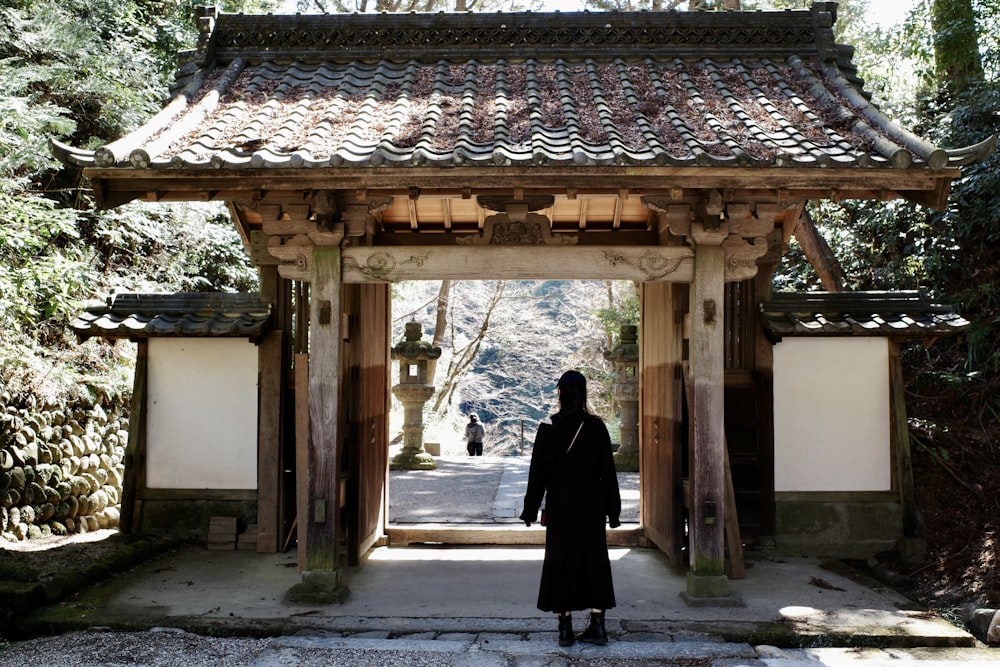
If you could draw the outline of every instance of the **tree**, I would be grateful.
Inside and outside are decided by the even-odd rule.
[[[52,157],[47,141],[54,136],[78,145],[93,146],[117,139],[159,110],[168,78],[176,67],[177,45],[190,45],[195,33],[191,1],[166,3],[150,0],[21,0],[0,5],[0,328],[0,384],[26,391],[48,386],[53,394],[74,390],[81,380],[101,373],[127,390],[127,357],[118,358],[112,348],[94,343],[79,346],[65,325],[84,299],[111,290],[253,289],[257,278],[223,209],[191,206],[126,207],[112,211],[95,211],[88,187],[77,170],[63,167]],[[226,1],[227,10],[276,7],[273,0]]]
[[[979,47],[979,37],[972,0],[933,0],[931,10],[933,33],[935,72],[939,90],[943,93],[961,93],[983,81],[984,72]]]
[[[613,432],[616,425],[608,393],[602,388],[607,383],[610,369],[601,352],[609,346],[606,312],[629,313],[634,308],[627,303],[635,291],[632,283],[608,283],[604,281],[463,281],[450,283],[447,299],[447,321],[443,335],[433,332],[443,351],[438,367],[437,393],[427,409],[428,437],[443,442],[457,442],[470,412],[476,412],[488,430],[487,451],[495,454],[516,451],[521,445],[522,427],[530,440],[535,425],[555,409],[555,383],[562,372],[570,368],[581,370],[592,381],[591,406],[608,420]],[[414,319],[426,322],[440,314],[442,288],[440,283],[406,283],[393,288],[394,340],[401,336],[404,323]],[[594,307],[610,295],[614,302],[602,310]]]

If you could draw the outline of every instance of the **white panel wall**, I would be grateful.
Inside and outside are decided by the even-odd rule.
[[[775,491],[876,491],[891,489],[890,448],[890,410],[888,357],[889,345],[885,338],[786,338],[774,347],[774,445]]]
[[[258,349],[245,338],[156,338],[149,340],[147,450],[146,478],[148,488],[219,489],[257,489],[257,463]]]

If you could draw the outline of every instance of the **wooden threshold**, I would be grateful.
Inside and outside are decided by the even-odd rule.
[[[425,543],[467,545],[545,545],[545,528],[540,526],[526,527],[522,525],[423,523],[420,524],[390,524],[386,531],[389,546],[400,546],[410,544]],[[607,530],[607,541],[609,546],[622,547],[632,547],[639,546],[645,532],[641,527],[622,527]]]

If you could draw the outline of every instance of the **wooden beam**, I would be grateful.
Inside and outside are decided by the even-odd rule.
[[[462,246],[350,247],[343,250],[343,279],[345,283],[390,282],[413,280],[513,279],[528,276],[538,279],[590,279],[679,282],[690,282],[693,275],[693,250],[682,246],[651,246],[640,248],[631,247],[545,246],[524,245],[520,246]]]
[[[308,191],[319,189],[378,191],[396,190],[407,192],[414,187],[426,190],[470,188],[473,195],[489,190],[525,188],[525,194],[533,190],[561,193],[575,187],[579,195],[591,188],[637,192],[648,188],[662,190],[666,181],[674,188],[731,190],[754,189],[813,190],[817,195],[837,189],[847,198],[864,191],[873,199],[879,190],[903,192],[910,198],[922,190],[943,194],[951,180],[962,177],[960,169],[946,169],[932,172],[897,169],[734,168],[609,166],[597,168],[458,167],[446,169],[434,167],[306,169],[271,169],[249,173],[243,170],[132,170],[84,168],[84,177],[102,180],[105,196],[110,201],[113,192],[129,192],[129,199],[150,191],[175,192],[220,191],[219,198],[230,199],[247,198],[254,191]],[[525,183],[546,183],[546,188],[526,188]],[[489,188],[470,186],[484,183],[484,172],[488,172]],[[245,196],[234,196],[224,191],[245,191]]]
[[[614,210],[612,228],[616,230],[620,228],[622,211],[628,196],[628,190],[622,189],[619,193],[615,201],[615,206]]]
[[[540,526],[525,527],[521,525],[498,526],[494,525],[472,525],[438,524],[430,523],[413,526],[390,525],[386,532],[390,545],[402,545],[418,543],[480,545],[545,545],[545,528]],[[638,545],[643,536],[642,528],[621,527],[606,530],[606,538],[609,546],[633,547]]]
[[[174,501],[219,501],[249,503],[257,500],[258,494],[256,489],[196,489],[176,488],[148,488],[141,491],[139,498],[143,500]]]
[[[444,228],[449,231],[452,229],[452,215],[451,200],[446,198],[443,202],[443,207],[442,214],[443,218]]]
[[[406,198],[411,230],[416,231],[418,228],[418,220],[416,208],[416,198],[412,197]]]

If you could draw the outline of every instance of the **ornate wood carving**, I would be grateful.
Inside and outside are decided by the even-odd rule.
[[[600,14],[574,16],[570,25],[565,15],[540,14],[526,18],[519,15],[499,16],[487,14],[432,14],[407,17],[407,21],[387,23],[380,16],[351,16],[307,17],[285,16],[280,21],[270,17],[224,16],[217,23],[214,44],[217,53],[246,54],[280,51],[300,58],[309,55],[331,58],[342,52],[359,59],[367,54],[379,57],[388,50],[402,58],[444,51],[472,58],[509,57],[511,45],[538,56],[569,57],[612,50],[617,54],[637,52],[672,56],[701,52],[708,44],[718,49],[746,50],[746,44],[796,53],[816,50],[817,36],[827,37],[829,18],[824,23],[804,22],[774,11],[759,16],[734,13],[708,22],[696,12],[674,12],[667,16],[631,17]]]
[[[778,208],[769,204],[758,204],[752,207],[749,203],[726,202],[729,192],[717,190],[707,190],[698,205],[701,215],[695,216],[693,206],[675,202],[668,197],[658,196],[643,197],[642,201],[649,208],[659,213],[661,242],[666,232],[685,237],[693,246],[708,245],[721,245],[725,251],[726,281],[742,280],[755,275],[757,262],[769,249],[768,235],[774,231],[774,221]]]
[[[725,251],[725,278],[727,282],[742,280],[756,276],[758,259],[765,255],[768,250],[768,243],[765,237],[756,237],[752,239],[745,239],[737,234],[731,234],[723,241],[722,246]]]
[[[688,257],[682,255],[668,256],[650,250],[646,251],[639,249],[631,251],[623,251],[619,249],[615,251],[609,250],[603,251],[604,258],[612,266],[627,266],[633,268],[640,274],[644,276],[643,282],[659,281],[676,272]]]
[[[658,232],[661,243],[665,243],[668,232],[678,236],[689,236],[693,215],[692,207],[688,204],[678,203],[671,197],[658,196],[644,196],[640,198],[643,204],[648,208],[658,213]]]
[[[498,213],[509,213],[512,217],[517,215],[516,211],[533,212],[552,207],[554,203],[554,196],[548,195],[532,195],[522,196],[503,196],[482,195],[477,198],[477,203],[482,207]]]
[[[578,246],[550,247],[539,245],[517,246],[483,245],[479,246],[423,246],[389,247],[351,246],[343,249],[343,279],[345,283],[394,282],[405,280],[518,279],[528,275],[540,279],[611,279],[641,281],[689,282],[693,274],[693,250],[682,246],[636,248],[632,247],[594,247]]]
[[[344,223],[335,223],[332,230],[327,232],[319,231],[316,226],[307,234],[298,234],[292,237],[272,236],[268,239],[267,251],[278,260],[278,271],[282,278],[307,282],[311,279],[311,265],[314,247],[339,247],[340,243],[344,237]]]
[[[369,217],[368,207],[364,205],[349,205],[345,207],[342,216],[342,220],[344,224],[346,237],[357,237],[364,236],[367,230]]]
[[[517,206],[513,205],[515,212],[513,216],[509,213],[499,213],[485,218],[482,234],[456,236],[456,242],[461,245],[573,245],[577,243],[577,236],[573,234],[552,235],[551,224],[548,218],[540,214],[519,210]]]
[[[282,278],[307,282],[311,281],[311,262],[313,245],[307,236],[299,235],[286,240],[279,237],[273,236],[268,239],[268,252],[278,260],[278,272]]]

